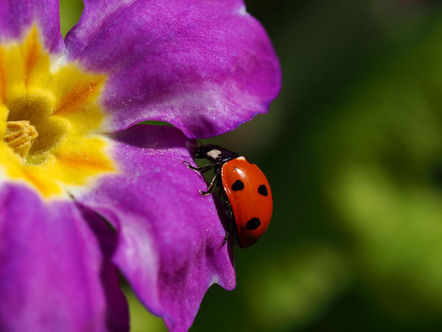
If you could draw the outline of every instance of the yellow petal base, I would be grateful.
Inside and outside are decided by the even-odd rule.
[[[115,171],[115,165],[109,155],[109,143],[100,133],[100,127],[105,115],[99,100],[106,80],[106,75],[87,72],[77,64],[59,59],[53,59],[40,41],[38,30],[35,25],[22,40],[0,45],[0,181],[21,181],[30,185],[46,198],[65,196],[70,186],[83,186],[98,176]]]

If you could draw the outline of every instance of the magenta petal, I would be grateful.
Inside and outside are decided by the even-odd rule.
[[[114,136],[114,158],[120,162],[120,174],[103,178],[94,189],[85,195],[75,195],[77,200],[100,213],[116,226],[119,232],[120,242],[115,258],[116,263],[124,274],[141,301],[154,313],[164,318],[167,325],[172,331],[183,331],[190,327],[205,293],[211,284],[216,283],[229,290],[235,287],[235,276],[227,245],[223,245],[225,232],[220,222],[212,197],[201,197],[198,191],[207,187],[201,176],[185,166],[182,161],[191,161],[191,157],[186,147],[186,137],[175,128],[166,126],[160,127],[138,125]]]
[[[266,112],[270,103],[279,91],[281,80],[279,63],[268,37],[261,25],[245,11],[244,3],[238,0],[220,1],[182,0],[148,0],[128,1],[90,0],[85,2],[85,9],[79,24],[68,34],[66,41],[69,57],[80,60],[88,69],[110,73],[104,103],[111,115],[107,129],[114,131],[124,129],[137,122],[148,120],[156,120],[169,122],[181,130],[189,137],[208,137],[232,130],[258,113]]]
[[[11,39],[16,39],[22,36],[24,32],[30,29],[33,24],[36,24],[42,34],[45,45],[52,53],[60,52],[64,48],[64,44],[62,36],[60,32],[59,5],[59,0],[2,0],[0,3],[0,42],[6,42]]]
[[[81,213],[72,202],[43,202],[35,192],[23,186],[8,184],[3,184],[0,189],[0,299],[0,331],[76,331],[128,331],[128,318],[127,307],[124,297],[119,289],[117,270],[109,261],[110,252],[106,249],[104,256],[99,247],[106,247],[103,240],[98,241],[96,232],[100,231],[101,238],[109,234],[98,224],[104,222],[91,212]]]

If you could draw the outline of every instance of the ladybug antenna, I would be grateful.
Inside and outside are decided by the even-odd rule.
[[[199,141],[195,139],[191,139],[186,142],[186,149],[193,155],[195,155],[195,150],[198,149]]]

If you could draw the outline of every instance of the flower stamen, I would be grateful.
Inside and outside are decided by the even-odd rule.
[[[6,125],[6,130],[4,138],[4,142],[18,155],[22,158],[25,158],[38,135],[38,133],[35,128],[35,127],[31,125],[29,121],[22,120],[20,121],[8,121]]]

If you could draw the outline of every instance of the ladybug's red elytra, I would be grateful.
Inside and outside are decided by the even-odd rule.
[[[203,173],[209,170],[213,169],[215,174],[206,191],[200,191],[203,196],[210,194],[218,184],[221,186],[226,199],[226,208],[229,215],[229,227],[235,231],[238,244],[240,248],[246,248],[252,245],[263,235],[269,224],[272,215],[273,207],[272,195],[268,181],[262,171],[253,163],[249,161],[244,157],[213,144],[206,144],[198,147],[193,152],[194,158],[199,159],[208,159],[210,164],[199,167],[193,167],[189,163],[185,162],[188,168]]]

